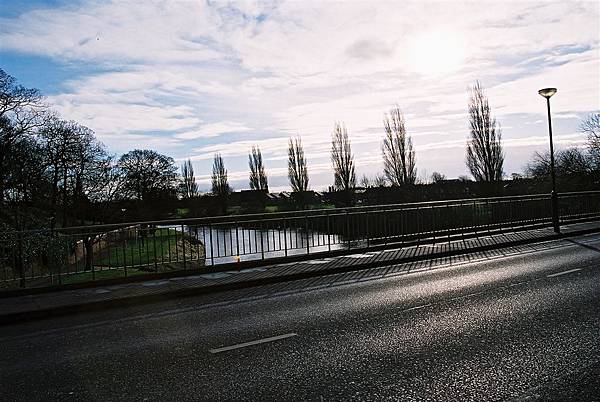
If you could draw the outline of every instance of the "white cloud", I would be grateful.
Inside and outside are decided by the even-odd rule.
[[[40,54],[77,61],[86,60],[115,64],[134,62],[195,62],[220,59],[224,57],[222,53],[203,40],[215,34],[218,28],[219,18],[209,7],[200,2],[166,2],[150,1],[144,2],[120,0],[112,2],[83,2],[79,7],[74,5],[57,9],[43,9],[30,11],[13,20],[3,21],[2,36],[2,49],[18,50],[34,54]]]
[[[229,133],[237,133],[251,131],[252,129],[243,125],[241,123],[224,121],[226,122],[220,122],[203,125],[193,130],[175,134],[175,138],[188,140],[193,139],[215,137]]]

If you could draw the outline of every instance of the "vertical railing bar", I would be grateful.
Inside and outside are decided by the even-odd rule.
[[[217,248],[217,258],[225,257],[226,255],[226,246],[224,243],[223,248],[223,255],[221,255],[221,248],[219,244],[220,240],[219,230],[217,226],[216,232]],[[226,237],[224,230],[222,230],[223,234],[223,241],[225,244],[225,235]]]
[[[168,253],[169,263],[172,263],[172,255],[171,236],[172,230],[170,226],[169,226],[166,228],[167,232],[167,237]]]
[[[387,245],[388,243],[389,230],[388,229],[389,213],[387,209],[384,209],[383,214],[384,212],[384,218],[383,222],[384,230],[384,245]]]
[[[156,227],[154,226],[152,231],[153,239],[153,257],[155,272],[158,272],[158,267],[156,243]]]
[[[196,261],[198,261],[198,265],[199,265],[200,259],[200,245],[198,235],[198,227],[196,223],[194,226],[194,242],[196,245]]]
[[[256,220],[254,223],[254,238],[255,254],[258,253],[258,237],[257,239],[258,233],[259,228],[260,230],[260,224],[258,228],[256,225]]]
[[[235,224],[236,232],[236,248],[237,254],[236,254],[239,258],[240,254],[240,250],[239,235],[239,226],[237,220],[233,223]]]
[[[207,250],[208,250],[206,239],[206,226],[204,223],[202,226],[202,239],[204,250],[204,260],[203,265],[206,265]],[[211,249],[211,253],[212,255],[212,251]]]
[[[183,224],[181,224],[181,237],[182,245],[183,263],[183,267],[185,271],[187,268],[187,260],[185,242],[186,242],[185,235],[185,229]]]
[[[242,252],[245,256],[246,252],[245,237],[245,230],[243,226],[242,227]]]
[[[106,236],[107,254],[108,255],[107,260],[108,268],[109,270],[112,269],[111,257],[112,251],[111,247],[112,243],[111,238],[111,234],[114,232],[108,232]],[[100,268],[100,271],[102,271],[102,268]]]
[[[125,232],[124,236],[123,237],[123,260],[124,276],[127,277],[127,264],[126,260],[127,256],[126,252],[127,248],[127,240],[128,232]]]
[[[212,224],[209,222],[208,226],[209,230],[210,249],[211,255],[211,265],[214,266],[214,252],[213,237]],[[206,250],[206,245],[205,248]]]
[[[347,209],[345,210],[346,226],[347,246],[347,250],[350,250],[351,248],[351,239],[350,228],[349,213]]]
[[[89,241],[92,241],[91,247],[92,254],[91,255],[89,258],[90,258],[91,269],[92,273],[92,281],[95,281],[96,277],[95,271],[94,256],[93,250],[94,246],[93,240],[91,238],[91,236],[89,236],[87,237],[91,239]],[[87,262],[87,258],[86,256],[86,260]]]
[[[161,266],[164,266],[164,257],[165,259],[164,252],[164,229],[160,227],[159,232],[160,249],[161,259]]]
[[[310,244],[309,235],[308,218],[308,214],[305,214],[305,221],[306,243],[307,255],[311,254],[310,253]]]
[[[146,232],[144,236],[144,239],[146,247],[146,253],[147,257],[146,262],[147,267],[151,266],[150,265],[150,261],[149,246],[149,227],[147,224],[145,230]]]
[[[230,226],[229,225],[228,234],[229,232],[230,248],[230,254],[233,254],[233,232]],[[225,254],[225,256],[227,256],[226,245],[226,236],[224,236]]]
[[[285,217],[284,216],[283,223],[283,227],[284,245],[284,254],[286,258],[288,255],[287,235],[286,230],[286,224],[287,222]]]
[[[24,269],[24,262],[23,239],[23,233],[24,232],[20,231],[18,237],[18,247],[19,253],[18,264],[19,277],[20,275],[19,285],[21,288],[25,288],[26,284]]]
[[[451,208],[450,204],[447,204],[447,216],[445,222],[449,222],[444,226],[446,226],[448,243],[448,244],[450,248],[451,232],[451,227],[449,224],[451,216]]]
[[[264,246],[263,235],[263,221],[261,221],[260,224],[260,229],[261,253],[261,257],[263,261],[265,258]]]
[[[131,261],[131,265],[132,269],[133,269],[135,265],[134,250],[135,247],[131,247],[130,249]],[[135,239],[136,243],[134,244],[139,246],[138,236],[139,238],[139,232],[140,231],[136,230],[136,234]]]

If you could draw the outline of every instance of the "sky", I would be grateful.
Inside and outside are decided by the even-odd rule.
[[[309,166],[310,189],[323,190],[334,182],[330,159],[331,135],[335,122],[345,122],[352,144],[358,177],[373,176],[382,171],[381,147],[384,114],[397,104],[402,110],[415,147],[418,177],[425,181],[435,170],[451,178],[469,173],[465,166],[465,145],[469,134],[467,115],[468,89],[478,79],[482,84],[502,129],[505,154],[505,173],[521,172],[534,151],[543,152],[549,147],[545,100],[536,93],[542,87],[558,87],[558,93],[551,99],[555,145],[559,148],[585,145],[585,136],[578,131],[579,120],[600,109],[600,1],[513,2],[501,1],[364,1],[257,1],[122,1],[0,0],[0,67],[24,85],[42,90],[53,110],[94,130],[97,136],[116,157],[134,148],[153,149],[173,157],[178,164],[190,157],[201,189],[209,190],[213,154],[222,153],[233,189],[248,189],[248,153],[254,144],[262,150],[272,192],[289,190],[287,175],[287,139],[300,134]]]

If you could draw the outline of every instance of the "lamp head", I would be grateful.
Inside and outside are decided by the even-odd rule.
[[[540,95],[546,98],[549,98],[553,96],[557,91],[557,89],[555,88],[543,88],[545,89],[540,89],[538,92]]]

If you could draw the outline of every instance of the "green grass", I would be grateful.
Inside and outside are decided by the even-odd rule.
[[[178,248],[176,244],[178,239],[181,239],[181,234],[174,229],[157,229],[153,234],[149,234],[145,240],[139,239],[128,239],[121,242],[112,244],[106,249],[99,253],[94,259],[94,265],[99,266],[117,266],[121,267],[124,265],[131,266],[143,264],[152,264],[155,262],[169,261],[170,254],[172,259],[176,259]]]
[[[184,218],[188,216],[189,214],[189,208],[177,208],[176,211],[176,217],[179,218]]]
[[[274,213],[279,211],[279,207],[278,206],[274,206],[270,205],[269,206],[265,206],[265,212],[270,213]]]
[[[226,213],[230,215],[238,215],[242,213],[242,209],[241,206],[232,206],[227,208],[227,212]]]
[[[336,208],[334,204],[314,204],[309,206],[309,209],[334,209]]]

